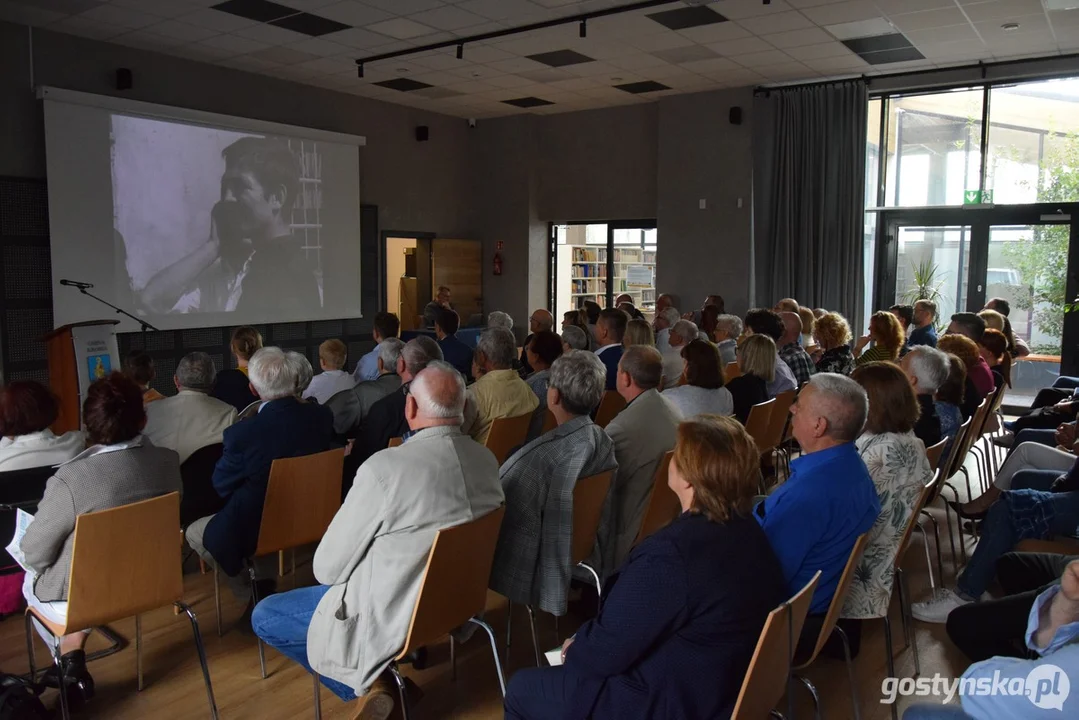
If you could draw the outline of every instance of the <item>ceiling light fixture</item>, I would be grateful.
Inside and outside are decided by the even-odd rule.
[[[587,37],[587,18],[580,21],[579,35],[582,39]]]
[[[1006,32],[1013,32],[1020,29],[1020,24],[1015,22],[1009,22],[1001,25],[1001,28]]]
[[[364,75],[364,64],[362,63],[358,63],[357,68],[358,77],[363,79]]]
[[[456,58],[459,60],[463,59],[464,51],[464,44],[458,44],[456,51]]]

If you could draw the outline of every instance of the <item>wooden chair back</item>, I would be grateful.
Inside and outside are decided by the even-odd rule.
[[[612,470],[578,479],[573,490],[573,530],[571,552],[571,563],[575,565],[587,559],[594,548],[604,505],[610,486],[614,471]]]
[[[485,445],[494,454],[499,466],[509,457],[513,450],[525,443],[532,418],[532,412],[520,416],[495,419],[492,423]]]
[[[751,409],[745,424],[746,431],[754,440],[758,448],[762,450],[767,447],[768,433],[771,423],[772,411],[776,404],[777,399],[773,398],[765,402],[754,405]]]
[[[398,436],[390,439],[388,443],[387,448],[393,448],[401,446],[403,444],[404,440],[402,436]]]
[[[1026,539],[1019,542],[1014,549],[1018,552],[1045,553],[1072,555],[1079,555],[1079,539],[1072,537],[1058,537],[1050,540],[1034,539]]]
[[[732,362],[729,362],[725,365],[723,370],[725,383],[730,381],[742,375],[739,364],[736,360]]]
[[[669,467],[673,457],[673,451],[668,451],[661,460],[655,475],[652,492],[637,536],[633,544],[638,544],[648,536],[668,525],[681,514],[681,505],[678,498],[668,485]]]
[[[607,390],[605,393],[598,407],[594,421],[597,426],[604,428],[625,408],[627,404],[624,398],[616,391]]]
[[[472,521],[437,531],[431,548],[413,611],[405,644],[397,659],[402,659],[418,648],[431,645],[484,610],[493,559],[505,508],[501,506],[493,511]]]
[[[798,395],[798,390],[788,390],[777,394],[770,412],[769,423],[763,441],[763,447],[758,443],[758,449],[762,454],[773,451],[782,442],[790,413],[790,409]]]
[[[946,444],[947,446],[948,439],[943,439],[935,444],[926,448],[926,454],[930,468],[934,471],[938,469]]]
[[[546,434],[557,427],[557,421],[552,411],[548,409],[545,412],[545,417],[542,429],[541,434]]]
[[[813,662],[824,647],[829,639],[843,608],[856,569],[868,543],[869,533],[867,532],[858,537],[850,555],[835,591],[811,657],[796,668],[800,670]]]
[[[76,520],[69,579],[67,626],[58,634],[102,625],[174,603],[183,598],[182,557],[178,540],[180,499],[179,493],[174,493],[101,511],[79,515]]]
[[[969,418],[963,422],[957,430],[952,440],[952,446],[946,459],[941,467],[943,471],[943,476],[945,480],[951,477],[958,469],[956,465],[957,460],[963,449],[973,418]]]
[[[802,590],[771,612],[765,622],[745,676],[730,720],[760,720],[768,717],[787,689],[793,651],[796,647],[816,589],[821,575],[819,570]]]
[[[341,492],[344,456],[344,448],[339,448],[315,454],[274,460],[271,466],[255,557],[320,541],[341,504]]]
[[[953,467],[951,469],[952,474],[956,473],[963,466],[970,451],[973,446],[981,437],[981,429],[985,422],[989,407],[989,398],[985,398],[968,421],[969,425],[963,439],[962,445],[958,454],[955,458]]]
[[[920,517],[920,512],[927,504],[930,498],[937,488],[937,482],[941,473],[938,468],[934,473],[930,482],[925,485],[916,500],[900,541],[897,547],[897,551],[893,563],[895,570],[900,567],[901,561],[913,534],[914,527],[918,524]]]

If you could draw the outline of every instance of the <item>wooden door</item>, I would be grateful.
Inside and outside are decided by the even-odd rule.
[[[451,301],[461,320],[462,327],[467,325],[471,316],[483,312],[482,275],[483,252],[481,242],[473,240],[433,239],[431,243],[431,296],[436,296],[438,287],[444,285],[450,288],[452,294]]]

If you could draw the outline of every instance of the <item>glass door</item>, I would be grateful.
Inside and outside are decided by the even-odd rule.
[[[657,230],[654,223],[644,226],[637,223],[619,223],[610,225],[612,248],[612,296],[628,294],[636,308],[651,319],[654,313],[656,297],[655,280],[657,245]]]
[[[923,225],[897,226],[896,233],[897,254],[894,304],[911,304],[921,299],[933,300],[937,304],[939,317],[947,318],[955,313],[967,310],[970,285],[967,281],[970,263],[972,229],[970,225],[939,226]]]

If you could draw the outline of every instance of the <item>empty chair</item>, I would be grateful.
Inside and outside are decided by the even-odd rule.
[[[768,433],[771,423],[772,411],[776,404],[776,399],[774,398],[765,402],[754,405],[751,410],[745,424],[746,431],[752,437],[759,448],[765,447],[768,439]]]

